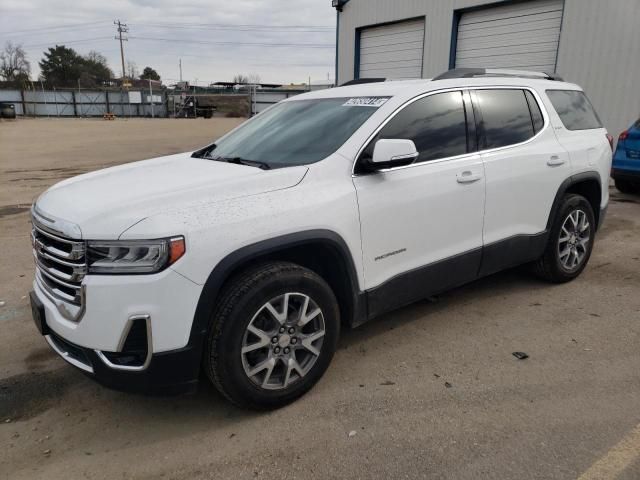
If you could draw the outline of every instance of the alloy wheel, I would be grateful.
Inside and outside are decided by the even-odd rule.
[[[323,313],[314,300],[306,294],[291,292],[272,298],[259,309],[249,323],[243,337],[241,350],[242,364],[246,375],[256,385],[267,390],[281,390],[289,387],[307,375],[320,356],[325,332],[325,323]]]
[[[562,225],[558,242],[558,253],[559,259],[562,265],[566,270],[571,271],[575,270],[581,266],[588,253],[589,243],[591,239],[591,227],[586,213],[583,210],[577,209],[570,212],[564,221]]]

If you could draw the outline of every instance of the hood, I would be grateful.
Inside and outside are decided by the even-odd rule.
[[[299,183],[307,172],[307,167],[302,166],[270,170],[264,170],[254,167],[191,157],[190,152],[142,161],[96,171],[62,181],[43,193],[37,200],[36,209],[41,215],[75,225],[71,230],[82,231],[82,238],[107,239],[116,238],[129,227],[147,217],[170,209],[185,208],[192,204],[202,205],[292,187]]]

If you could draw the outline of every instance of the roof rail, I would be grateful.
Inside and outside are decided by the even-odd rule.
[[[519,70],[499,69],[473,68],[456,68],[443,73],[433,78],[432,81],[439,80],[461,78],[486,77],[514,77],[540,79],[544,79],[558,81],[563,81],[562,77],[554,73],[539,72]]]
[[[360,79],[356,79],[348,81],[340,85],[341,86],[357,85],[359,84],[372,83],[385,82],[387,78],[358,78]]]

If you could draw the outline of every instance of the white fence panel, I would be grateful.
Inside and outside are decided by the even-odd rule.
[[[0,90],[0,102],[6,102],[14,104],[17,115],[54,117],[99,117],[110,111],[119,117],[140,116],[152,116],[151,106],[146,100],[148,96],[147,91],[143,91],[142,97],[145,103],[139,104],[130,104],[127,92],[88,90],[40,90],[36,89],[23,91],[12,89],[8,90]],[[166,92],[154,92],[154,99],[161,102],[153,104],[153,112],[155,117],[163,117],[167,116],[166,105]]]

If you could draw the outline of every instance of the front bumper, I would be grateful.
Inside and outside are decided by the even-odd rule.
[[[36,279],[31,297],[34,319],[49,345],[65,360],[105,386],[120,390],[148,393],[179,393],[194,390],[198,380],[202,347],[202,332],[192,332],[193,321],[202,287],[169,269],[157,274],[130,276],[86,275],[83,282],[86,294],[83,316],[77,321],[69,320]]]
[[[170,269],[161,272],[151,275],[86,275],[83,281],[84,297],[84,313],[78,321],[69,320],[60,310],[53,299],[49,296],[38,280],[34,281],[33,289],[37,297],[44,307],[46,319],[49,328],[66,340],[82,347],[116,353],[121,345],[131,317],[148,315],[150,317],[153,343],[151,350],[155,353],[183,348],[187,345],[196,308],[203,287],[196,284]]]
[[[47,323],[45,308],[32,291],[31,298],[34,321],[38,329],[52,349],[63,359],[99,383],[107,387],[123,391],[150,394],[176,394],[192,392],[196,389],[199,377],[202,343],[201,339],[194,337],[192,342],[185,347],[180,349],[158,353],[149,352],[149,357],[143,368],[136,368],[125,370],[113,367],[102,352],[74,344],[53,331]]]
[[[78,346],[66,341],[54,333],[50,331],[44,336],[52,349],[68,362],[99,383],[106,387],[122,391],[149,394],[176,394],[187,393],[195,391],[198,383],[201,352],[197,346],[189,346],[178,350],[153,354],[147,367],[141,371],[128,371],[116,370],[107,366],[94,350]]]

